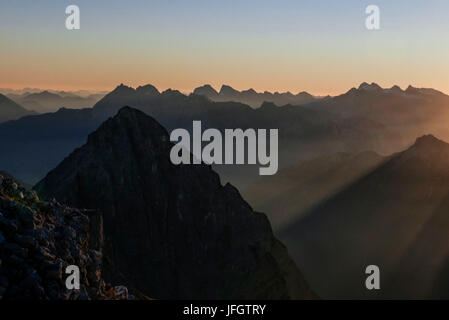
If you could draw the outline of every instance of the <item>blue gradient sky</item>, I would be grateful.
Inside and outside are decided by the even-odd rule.
[[[363,81],[376,82],[383,86],[398,84],[403,87],[409,84],[422,87],[433,87],[449,93],[449,1],[441,0],[419,1],[308,0],[304,1],[270,0],[133,0],[129,1],[103,0],[62,1],[30,0],[11,1],[0,0],[0,87],[20,88],[25,86],[60,89],[90,89],[109,90],[121,82],[134,86],[150,82],[161,89],[172,88],[188,91],[207,82],[218,88],[222,84],[229,84],[238,89],[275,90],[296,92],[305,90],[315,94],[335,94],[343,92]],[[71,4],[79,5],[81,12],[81,31],[69,31],[65,29],[65,7]],[[365,30],[365,7],[370,4],[377,4],[381,10],[381,31]]]

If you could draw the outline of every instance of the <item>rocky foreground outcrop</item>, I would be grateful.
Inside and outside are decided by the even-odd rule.
[[[101,250],[102,242],[102,226],[101,215],[95,212],[84,211],[66,207],[54,201],[40,201],[38,197],[34,191],[28,191],[7,175],[0,173],[0,299],[8,300],[37,299],[50,300],[124,299],[128,298],[126,288],[122,286],[113,288],[105,283],[101,276],[102,254]],[[80,289],[68,290],[65,285],[66,275],[65,270],[68,265],[75,265],[79,267],[80,273]]]
[[[90,135],[86,144],[75,151],[53,170],[36,187],[39,193],[70,205],[101,210],[104,220],[106,278],[112,281],[122,281],[130,287],[157,299],[291,299],[310,298],[314,296],[285,248],[273,235],[270,224],[265,215],[253,211],[231,184],[221,185],[219,176],[207,165],[172,165],[169,156],[172,144],[165,129],[152,118],[137,110],[125,106],[114,118],[109,119]]]

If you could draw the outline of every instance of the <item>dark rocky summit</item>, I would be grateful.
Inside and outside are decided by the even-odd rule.
[[[39,299],[45,300],[108,299],[128,299],[126,287],[121,286],[114,288],[107,286],[101,276],[102,254],[102,224],[101,215],[94,212],[83,211],[64,206],[54,201],[40,201],[38,197],[34,191],[28,191],[9,176],[0,174],[0,299],[8,300]],[[78,265],[80,272],[80,290],[68,290],[65,285],[65,270],[68,265]]]
[[[273,236],[270,224],[264,214],[253,211],[231,184],[221,185],[219,176],[207,165],[172,165],[169,156],[171,145],[167,131],[152,118],[137,110],[125,106],[115,117],[103,123],[100,128],[90,135],[86,144],[75,151],[45,177],[36,187],[40,194],[53,197],[64,203],[85,208],[102,210],[104,220],[106,280],[118,281],[153,298],[164,299],[293,299],[314,297],[296,266],[289,256],[285,247]]]

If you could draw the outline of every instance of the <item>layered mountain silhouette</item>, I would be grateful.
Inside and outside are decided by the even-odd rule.
[[[329,298],[445,298],[449,293],[447,229],[449,147],[429,134],[415,141],[416,137],[428,132],[448,140],[449,97],[435,90],[410,87],[404,90],[397,86],[382,88],[374,83],[364,83],[339,96],[298,106],[289,104],[280,107],[272,102],[266,102],[256,109],[239,102],[217,102],[205,95],[214,93],[212,87],[188,96],[173,89],[161,92],[149,84],[135,89],[121,84],[92,107],[78,110],[63,108],[53,113],[27,116],[0,124],[0,144],[5,152],[0,153],[0,168],[27,182],[36,182],[57,165],[37,187],[40,191],[76,207],[101,209],[104,215],[108,244],[104,276],[113,283],[124,283],[154,298],[190,297],[258,298],[303,297],[312,295],[283,247],[273,236],[265,216],[256,211],[267,211],[281,240],[285,243],[304,276],[320,297]],[[203,128],[279,129],[279,175],[259,180],[258,166],[172,166],[167,157],[169,145],[166,129],[185,128],[191,130],[193,120],[201,120]],[[373,263],[381,269],[381,291],[367,291],[365,287],[365,268]],[[241,197],[227,181],[231,181],[240,189],[246,188],[244,195],[256,212]],[[221,90],[227,97],[241,94],[229,86]],[[150,265],[156,274],[145,275]],[[215,277],[214,284],[201,280]],[[387,157],[382,156],[405,150]]]
[[[90,135],[86,144],[76,150],[42,180],[36,187],[41,194],[55,198],[62,202],[85,208],[99,209],[103,212],[105,244],[105,277],[112,280],[118,279],[149,296],[161,299],[285,299],[314,297],[283,245],[273,236],[270,224],[264,214],[253,211],[231,184],[221,185],[219,176],[207,165],[172,165],[169,156],[171,145],[167,131],[152,118],[137,110],[125,106]]]
[[[70,153],[74,149],[85,143],[88,134],[93,131],[100,125],[102,121],[92,117],[92,109],[77,110],[71,109],[61,109],[57,112],[38,115],[27,116],[15,121],[10,121],[0,125],[0,144],[5,152],[0,152],[0,167],[9,172],[19,179],[31,184],[35,183],[45,175],[45,173],[52,169]]]
[[[282,169],[321,156],[344,152],[355,154],[369,150],[385,155],[401,150],[412,143],[417,136],[430,132],[448,139],[446,120],[449,116],[447,112],[447,96],[430,89],[409,88],[405,91],[399,88],[383,89],[375,85],[366,84],[343,95],[324,101],[301,106],[287,105],[279,107],[272,103],[265,103],[259,108],[255,109],[237,102],[214,102],[203,96],[195,95],[186,96],[175,90],[167,90],[161,93],[154,86],[146,85],[136,89],[121,85],[108,94],[91,108],[78,110],[62,109],[55,113],[27,117],[0,125],[0,145],[9,152],[0,153],[0,167],[22,180],[32,184],[40,180],[75,148],[84,144],[88,135],[109,117],[114,116],[121,107],[128,105],[138,109],[153,117],[169,131],[176,128],[185,128],[190,131],[194,120],[201,120],[203,129],[210,128],[226,129],[239,128],[279,129],[279,168]],[[225,182],[230,181],[240,190],[244,190],[259,179],[258,165],[249,165],[213,166]],[[259,187],[260,194],[254,194],[251,200],[262,197],[264,193]],[[401,122],[401,116],[409,120]],[[372,86],[372,90],[366,90],[368,86]]]
[[[393,86],[392,88],[384,89],[375,83],[363,83],[357,88],[353,88],[346,93],[327,100],[315,102],[307,105],[308,107],[325,111],[329,113],[334,113],[344,117],[351,116],[360,116],[385,125],[403,136],[420,136],[431,132],[443,137],[449,137],[449,131],[446,124],[449,114],[449,96],[433,89],[419,88],[415,88],[411,86],[404,90],[397,86]]]
[[[41,113],[50,112],[54,112],[61,108],[85,108],[91,106],[101,99],[101,95],[94,94],[84,97],[68,92],[60,92],[56,93],[45,90],[45,91],[33,93],[26,93],[19,95],[10,95],[11,98],[26,108],[31,110],[35,110]]]
[[[24,116],[29,115],[35,114],[35,112],[33,111],[28,110],[24,108],[7,97],[7,96],[0,94],[0,123],[12,120],[18,119]]]
[[[193,120],[202,120],[202,128],[216,128],[220,130],[238,128],[279,129],[279,161],[280,167],[296,164],[301,160],[310,159],[323,154],[339,152],[357,152],[368,150],[389,153],[397,150],[398,140],[401,144],[403,140],[390,134],[389,128],[372,120],[361,117],[344,117],[315,108],[289,105],[278,107],[272,103],[264,103],[258,110],[237,102],[213,102],[205,97],[196,95],[186,96],[175,90],[168,90],[161,93],[151,85],[143,86],[136,89],[120,85],[97,103],[90,109],[77,110],[63,109],[55,113],[25,118],[6,125],[0,125],[0,143],[12,151],[8,154],[0,154],[0,166],[24,181],[35,183],[40,179],[76,147],[83,144],[88,134],[109,117],[114,116],[120,108],[126,105],[136,108],[153,117],[169,131],[176,128],[184,128],[191,131]],[[259,177],[257,164],[252,166],[215,166],[225,181],[231,181],[241,189]],[[33,153],[33,158],[27,157]]]
[[[448,232],[449,218],[447,211],[449,204],[449,145],[431,135],[421,136],[408,150],[393,155],[372,171],[322,203],[296,222],[289,225],[279,232],[280,239],[286,244],[307,279],[318,294],[325,298],[449,298],[448,264],[449,250]],[[380,268],[381,280],[381,290],[368,291],[365,287],[365,268],[369,265],[376,265]]]
[[[306,92],[301,92],[295,95],[289,92],[283,93],[277,92],[273,93],[266,91],[262,93],[259,93],[252,89],[241,91],[236,90],[226,84],[222,86],[218,93],[212,86],[208,84],[197,88],[192,92],[195,94],[204,96],[213,101],[222,102],[229,101],[240,102],[249,105],[254,108],[260,107],[263,102],[271,102],[279,106],[288,104],[299,105],[305,104],[319,100],[330,98],[328,97],[316,97]]]

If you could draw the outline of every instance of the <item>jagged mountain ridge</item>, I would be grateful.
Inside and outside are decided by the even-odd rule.
[[[361,117],[353,118],[349,117],[343,118],[315,109],[298,106],[287,105],[280,108],[271,103],[265,103],[258,110],[237,102],[212,102],[204,97],[196,95],[186,96],[177,91],[169,90],[159,93],[156,88],[150,85],[134,89],[121,84],[90,109],[75,110],[63,109],[58,112],[34,117],[27,117],[11,123],[0,125],[0,145],[10,150],[8,154],[0,154],[0,166],[26,182],[36,182],[40,179],[76,147],[81,146],[89,133],[109,117],[114,116],[121,107],[128,105],[143,111],[153,117],[169,131],[176,128],[192,129],[192,120],[202,120],[202,128],[215,128],[222,130],[229,128],[238,128],[279,129],[279,153],[280,167],[296,163],[300,160],[313,158],[324,153],[347,152],[354,152],[366,150],[380,150],[387,153],[396,150],[394,143],[400,138],[390,136],[388,128],[383,125]],[[258,177],[258,166],[220,166],[215,168],[226,181],[231,181],[240,188],[245,186]],[[26,157],[30,153],[34,154],[33,158]]]
[[[261,106],[263,102],[272,102],[279,106],[288,105],[286,104],[301,105],[323,99],[323,97],[316,97],[306,92],[301,92],[297,94],[293,94],[289,92],[281,93],[277,92],[273,93],[266,91],[262,93],[259,93],[252,89],[241,91],[236,90],[230,86],[226,85],[222,86],[218,93],[211,85],[206,84],[206,85],[194,89],[193,93],[199,95],[205,96],[213,101],[219,102],[232,101],[247,104],[254,108],[257,108]]]
[[[441,92],[433,89],[408,87],[403,91],[398,85],[385,89],[374,83],[363,83],[357,88],[353,88],[341,95],[326,100],[314,102],[307,105],[308,107],[325,111],[343,116],[363,116],[372,120],[389,126],[400,127],[400,130],[405,130],[408,125],[413,128],[412,124],[417,127],[430,122],[435,122],[432,127],[425,128],[424,131],[417,132],[415,128],[414,136],[420,136],[428,132],[432,132],[439,135],[447,136],[448,132],[444,123],[449,115],[449,97]]]
[[[270,225],[264,214],[254,212],[234,187],[228,184],[222,187],[219,177],[208,165],[172,165],[169,158],[171,144],[166,130],[150,117],[140,111],[127,107],[121,109],[118,115],[108,120],[89,136],[87,143],[75,151],[41,181],[36,187],[39,192],[48,196],[54,196],[62,202],[101,210],[104,214],[104,228],[110,279],[121,273],[127,283],[152,297],[166,299],[285,299],[314,297],[283,245],[273,236]]]

